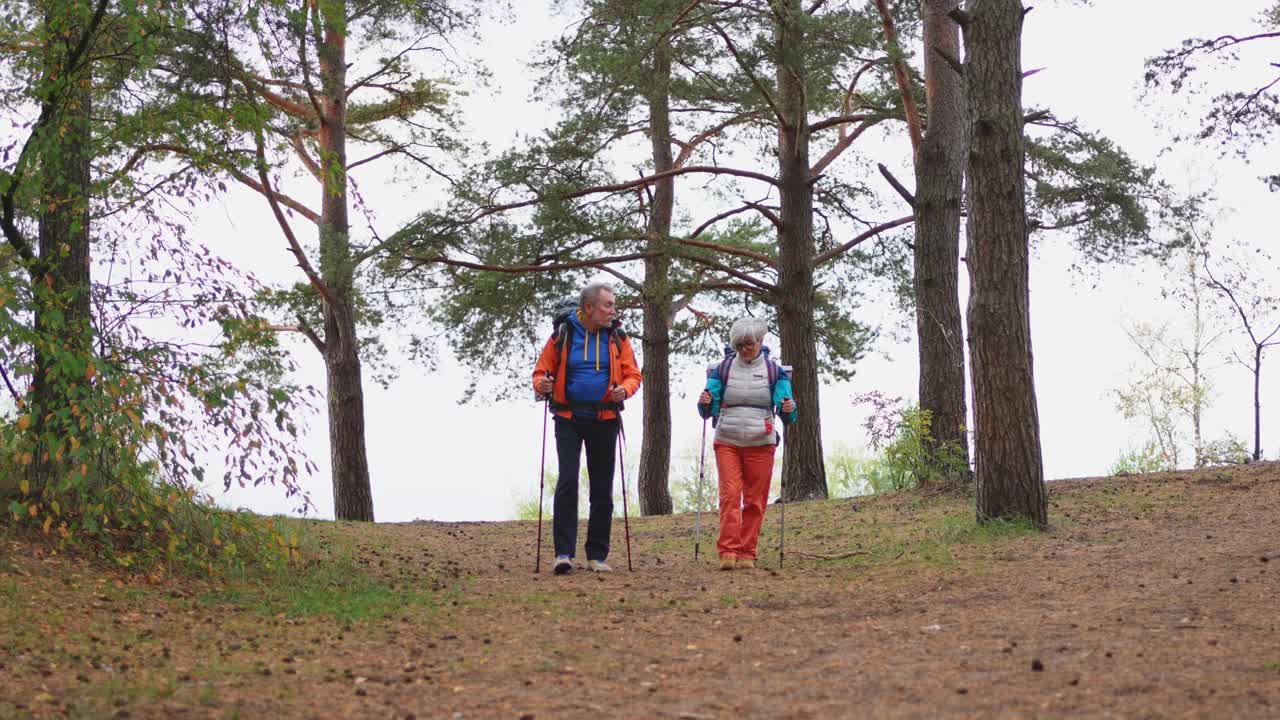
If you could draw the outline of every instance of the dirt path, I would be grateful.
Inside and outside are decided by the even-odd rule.
[[[155,583],[112,575],[14,538],[0,540],[9,555],[0,566],[0,716],[558,718],[1099,717],[1280,717],[1280,465],[1261,465],[1233,470],[1052,483],[1051,533],[1040,535],[1015,527],[978,529],[964,500],[911,494],[790,506],[787,550],[822,555],[866,553],[832,562],[790,556],[783,571],[769,552],[756,572],[717,572],[711,558],[692,563],[692,515],[632,521],[635,573],[627,573],[621,523],[615,525],[612,575],[533,576],[531,523],[423,523],[361,527],[320,524],[315,532],[334,546],[355,545],[355,567],[380,578],[377,593],[411,593],[379,619],[351,620],[287,611],[263,613],[248,596],[161,580]],[[776,547],[776,507],[771,507],[761,547]],[[714,548],[714,518],[702,548]]]

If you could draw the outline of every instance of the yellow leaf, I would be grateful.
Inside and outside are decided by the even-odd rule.
[[[24,478],[20,483],[20,488],[21,492],[24,496],[30,494],[30,485],[28,480]]]
[[[42,529],[45,534],[48,534],[53,521],[53,515],[47,515],[45,520],[42,526]]]
[[[30,415],[23,415],[18,418],[17,422],[17,426],[20,431],[25,431],[30,425],[31,419]]]
[[[39,510],[38,505],[34,504],[28,507],[28,514],[32,517],[37,517]]]
[[[83,477],[87,477],[88,471],[87,463],[82,463],[80,467],[80,475]]]
[[[89,363],[86,368],[85,376],[87,380],[92,380],[96,373],[96,367],[91,363]]]

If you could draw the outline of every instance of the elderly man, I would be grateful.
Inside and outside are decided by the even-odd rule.
[[[579,466],[582,449],[585,444],[590,492],[590,507],[585,550],[590,570],[597,572],[611,572],[607,563],[613,507],[612,487],[616,446],[624,400],[636,393],[642,380],[631,345],[615,316],[615,293],[607,283],[595,282],[585,286],[580,295],[579,307],[549,338],[538,359],[533,376],[534,391],[551,397],[551,409],[555,416],[555,432],[558,460],[558,476],[553,505],[553,533],[556,559],[554,574],[566,574],[572,571],[577,539]]]

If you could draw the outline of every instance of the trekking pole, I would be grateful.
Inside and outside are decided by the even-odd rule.
[[[625,432],[621,415],[618,415],[619,427],[619,462],[623,493],[624,521],[624,529],[627,553],[628,567],[628,572],[633,572],[629,528],[629,521],[627,495],[627,485],[625,479],[625,464],[624,460],[625,442]]]
[[[700,539],[700,528],[701,508],[703,500],[703,486],[705,458],[706,425],[707,421],[704,417],[702,435],[700,457],[698,487],[698,496],[696,509],[695,530],[695,561],[699,559]]]
[[[540,573],[543,504],[545,476],[545,458],[547,423],[549,412],[550,395],[543,398],[545,404],[544,413],[540,468],[538,514],[538,528],[535,555],[535,573]],[[546,376],[549,380],[551,375],[547,372]]]
[[[780,511],[779,564],[779,569],[782,569],[784,561],[785,529],[785,509],[786,505],[785,494],[785,472],[780,478],[780,491],[779,502],[781,505]],[[785,464],[785,444],[784,446],[784,466]],[[784,397],[784,401],[790,399]],[[784,434],[784,444],[785,442],[785,432]]]
[[[785,480],[780,480],[780,493],[779,502],[781,506],[780,511],[780,529],[779,552],[779,569],[783,568],[784,556],[785,532],[785,510],[786,504],[785,497]]]

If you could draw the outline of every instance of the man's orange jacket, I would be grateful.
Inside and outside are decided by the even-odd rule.
[[[562,340],[553,334],[546,343],[537,361],[533,375],[534,381],[549,374],[555,379],[552,395],[552,405],[555,415],[568,419],[573,417],[573,409],[568,406],[566,391],[568,354],[562,351],[563,347],[571,343],[569,338]],[[641,373],[628,337],[620,328],[620,324],[615,320],[610,332],[609,351],[609,387],[620,386],[625,389],[628,398],[636,393],[641,383]],[[609,420],[618,417],[616,409],[602,408],[597,411],[599,420]],[[599,400],[603,404],[609,403],[607,395]],[[572,332],[571,327],[565,327],[565,333]]]

